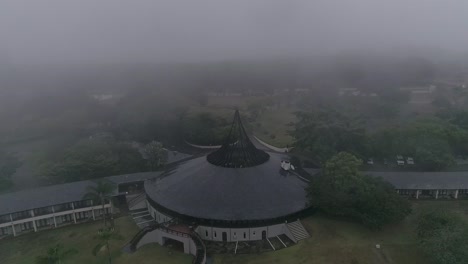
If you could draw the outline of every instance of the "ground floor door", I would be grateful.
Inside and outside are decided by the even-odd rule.
[[[222,240],[223,242],[227,242],[227,233],[226,232],[222,232]]]
[[[262,230],[262,239],[266,239],[267,237],[265,229],[263,232]]]

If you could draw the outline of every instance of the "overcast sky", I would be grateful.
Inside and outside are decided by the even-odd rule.
[[[468,48],[468,0],[183,0],[0,0],[0,58],[15,63],[140,62],[215,60],[280,56],[296,56],[334,53],[346,50],[361,49],[383,50],[405,48],[435,48],[466,52]]]

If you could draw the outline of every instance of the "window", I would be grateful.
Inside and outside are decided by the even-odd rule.
[[[244,239],[246,239],[246,232],[244,232],[243,235]]]
[[[4,215],[0,216],[0,223],[3,223],[10,222],[10,215]]]
[[[253,233],[254,237],[256,234],[256,232],[254,230]]]
[[[52,211],[52,206],[48,207],[37,208],[32,211],[34,211],[34,215],[36,216],[50,214],[54,211]]]
[[[205,234],[205,236],[208,237],[208,231],[206,229]]]
[[[64,211],[72,210],[72,208],[71,203],[64,203],[66,204],[62,204],[54,206],[55,212],[59,212]]]
[[[214,237],[217,237],[217,234],[215,230],[214,235]]]

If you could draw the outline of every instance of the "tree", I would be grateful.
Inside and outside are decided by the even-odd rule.
[[[98,235],[95,238],[99,240],[100,242],[94,247],[92,252],[94,256],[98,256],[96,255],[101,251],[103,247],[106,247],[106,249],[108,256],[108,260],[109,264],[112,264],[112,259],[110,247],[110,241],[115,240],[121,240],[124,238],[119,234],[112,228],[105,228],[98,231]]]
[[[60,264],[64,263],[64,260],[77,253],[79,252],[75,249],[69,249],[65,250],[64,246],[60,244],[58,244],[48,249],[46,255],[40,256],[37,257],[35,261],[36,264]]]
[[[191,143],[203,145],[218,145],[222,144],[228,132],[229,134],[230,123],[224,118],[219,117],[207,112],[203,112],[193,116],[189,116],[184,120],[183,129],[185,133],[184,138]]]
[[[164,148],[163,147],[162,143],[156,141],[152,141],[146,145],[145,146],[143,150],[144,155],[148,162],[149,168],[152,171],[156,170],[162,166],[167,162],[168,158],[168,151]]]
[[[308,194],[310,205],[322,210],[326,213],[331,215],[347,217],[358,221],[371,228],[379,228],[388,223],[397,222],[401,220],[411,212],[409,202],[396,194],[393,186],[379,178],[364,175],[358,170],[362,162],[354,156],[348,153],[341,152],[326,162],[325,166],[321,175],[312,181],[308,189]]]
[[[436,171],[441,170],[455,163],[449,144],[445,141],[443,139],[427,137],[428,136],[423,136],[415,140],[414,147],[415,151],[414,156],[417,161],[419,165],[422,169],[432,171]]]
[[[65,150],[63,154],[54,161],[42,164],[40,173],[53,182],[66,182],[99,178],[114,175],[138,172],[145,171],[145,165],[144,160],[138,150],[127,144],[106,138],[98,138],[94,139],[87,139],[79,142]]]
[[[401,155],[410,156],[415,158],[416,166],[424,170],[442,170],[454,163],[453,155],[463,155],[468,152],[468,131],[440,119],[429,119],[427,120],[417,120],[402,127],[395,127],[383,129],[374,133],[371,137],[372,152],[374,157],[387,158],[397,155]]]
[[[11,177],[21,165],[21,163],[18,158],[10,153],[0,151],[0,191],[2,191],[6,190],[12,186]]]
[[[463,129],[468,129],[468,111],[459,111],[454,113],[450,113],[446,114],[448,115],[447,117],[449,120],[449,122]]]
[[[102,206],[103,226],[106,227],[105,203],[106,199],[110,201],[112,200],[112,194],[113,194],[116,187],[112,182],[105,180],[100,180],[96,182],[96,185],[92,186],[88,186],[88,191],[86,195],[85,193],[84,199],[88,199],[92,200],[97,203],[99,202]]]
[[[346,151],[356,155],[365,156],[367,152],[366,134],[363,126],[358,119],[352,118],[336,111],[328,109],[329,110],[308,113],[306,112],[295,112],[298,120],[295,124],[295,129],[292,133],[296,140],[295,147],[299,149],[311,152],[323,163],[334,155],[342,151]]]

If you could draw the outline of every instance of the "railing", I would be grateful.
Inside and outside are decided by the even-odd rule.
[[[143,237],[146,233],[150,232],[160,227],[160,224],[156,222],[154,222],[140,230],[132,239],[129,243],[130,251],[133,252],[135,251],[138,243]]]
[[[202,240],[196,232],[192,232],[192,233],[190,236],[191,238],[194,242],[197,248],[195,257],[194,258],[192,262],[192,264],[203,264],[206,259],[206,249],[205,245]]]
[[[187,141],[185,141],[185,143],[193,147],[203,149],[217,149],[221,147],[221,145],[198,145],[190,143]]]
[[[145,199],[146,197],[146,192],[145,194],[144,192],[140,194],[135,197],[134,197],[127,202],[127,204],[129,208],[135,205],[139,202]]]
[[[185,232],[178,231],[164,227],[165,226],[160,226],[159,229],[169,234],[171,234],[181,237],[190,237],[190,234]]]

